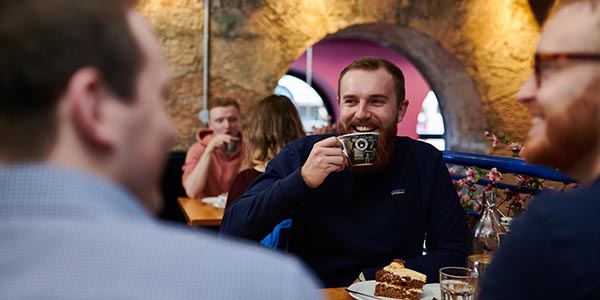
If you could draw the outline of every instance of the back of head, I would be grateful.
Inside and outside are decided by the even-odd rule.
[[[289,142],[305,135],[299,114],[294,104],[286,96],[270,95],[262,100],[252,111],[248,117],[248,122],[245,134],[248,142],[248,159],[253,165],[265,163],[272,159]]]
[[[130,30],[127,17],[128,10],[133,7],[135,1],[125,0],[3,0],[0,5],[0,160],[37,160],[45,157],[55,141],[57,133],[57,105],[72,75],[78,70],[85,67],[92,67],[100,73],[104,84],[113,93],[123,99],[134,99],[135,83],[143,58],[137,43]]]
[[[338,81],[338,98],[340,97],[339,93],[340,89],[340,84],[342,79],[347,72],[351,70],[360,70],[375,71],[381,68],[385,69],[392,76],[397,96],[397,105],[399,106],[404,102],[405,98],[405,83],[404,76],[401,70],[393,63],[385,59],[376,57],[370,57],[362,57],[355,60],[341,71]]]

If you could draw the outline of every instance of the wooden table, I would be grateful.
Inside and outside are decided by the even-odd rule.
[[[220,226],[224,213],[224,209],[214,207],[211,205],[204,204],[200,199],[196,199],[184,197],[178,197],[178,203],[186,218],[187,222],[189,226]]]
[[[345,290],[346,287],[339,287],[337,288],[329,288],[321,289],[322,292],[324,296],[324,300],[354,300]]]

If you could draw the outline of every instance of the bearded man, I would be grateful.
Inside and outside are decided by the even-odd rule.
[[[582,187],[565,194],[544,194],[539,196],[511,226],[511,231],[503,242],[483,278],[480,299],[486,300],[503,299],[600,299],[600,261],[594,258],[600,251],[600,222],[598,221],[600,186],[600,37],[600,0],[560,0],[556,5],[542,32],[534,59],[534,72],[517,95],[517,101],[527,106],[532,116],[532,126],[523,154],[528,162],[557,168],[581,183]]]
[[[355,60],[341,72],[338,84],[338,95],[340,108],[339,133],[378,132],[379,138],[374,165],[367,167],[349,167],[337,135],[311,135],[289,143],[268,165],[266,172],[257,179],[240,199],[227,209],[221,227],[221,233],[259,241],[271,232],[276,225],[285,219],[291,218],[293,223],[287,247],[288,251],[297,254],[321,279],[325,287],[349,286],[362,271],[367,279],[373,279],[375,271],[397,258],[405,260],[405,266],[427,274],[429,282],[437,282],[439,267],[464,265],[467,251],[467,230],[465,214],[460,204],[440,152],[430,145],[404,137],[396,137],[397,125],[404,117],[408,104],[405,98],[404,77],[401,70],[391,62],[380,58],[366,57]],[[428,254],[423,255],[423,240]]]

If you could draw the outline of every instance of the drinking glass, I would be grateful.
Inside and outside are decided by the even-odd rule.
[[[478,274],[471,269],[460,267],[444,267],[439,270],[441,296],[442,300],[475,300],[477,287]]]

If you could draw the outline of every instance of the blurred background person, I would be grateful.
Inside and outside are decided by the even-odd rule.
[[[242,125],[240,114],[240,106],[234,99],[216,100],[209,110],[208,128],[199,129],[196,135],[197,142],[191,146],[187,152],[183,168],[182,183],[188,197],[193,198],[199,198],[219,195],[227,192],[235,176],[239,172],[243,162],[246,144],[241,133]]]
[[[244,135],[247,139],[248,145],[246,157],[246,163],[251,167],[239,173],[231,186],[228,194],[226,208],[245,192],[248,187],[256,178],[264,172],[269,161],[279,153],[287,143],[305,135],[300,117],[297,109],[290,99],[285,96],[271,95],[261,101],[250,113]],[[275,226],[272,233],[261,240],[261,244],[271,248],[285,249],[291,225],[291,220],[287,219]]]
[[[250,167],[242,171],[236,176],[229,190],[227,201],[227,207],[245,192],[254,179],[264,172],[269,161],[279,153],[287,143],[305,135],[300,117],[296,107],[288,97],[279,95],[270,95],[257,104],[248,117],[248,123],[244,131],[244,135],[247,141],[246,160],[246,165]]]
[[[105,0],[2,0],[0,6],[0,299],[145,299],[319,299],[321,295],[313,279],[296,260],[281,255],[202,234],[193,235],[190,231],[159,223],[150,213],[159,209],[158,184],[166,156],[176,133],[164,106],[164,97],[168,88],[169,72],[151,28],[135,10],[133,1]]]
[[[600,252],[600,222],[598,216],[600,209],[600,104],[600,0],[563,0],[558,2],[542,31],[534,59],[534,71],[532,76],[526,81],[517,95],[517,101],[527,106],[532,116],[532,125],[528,139],[523,149],[523,156],[530,164],[540,164],[555,168],[577,180],[582,186],[565,194],[545,193],[539,196],[529,205],[527,211],[513,222],[511,230],[494,255],[494,259],[482,277],[481,292],[478,299],[484,300],[507,299],[570,299],[575,300],[600,299],[600,261],[595,258]]]

